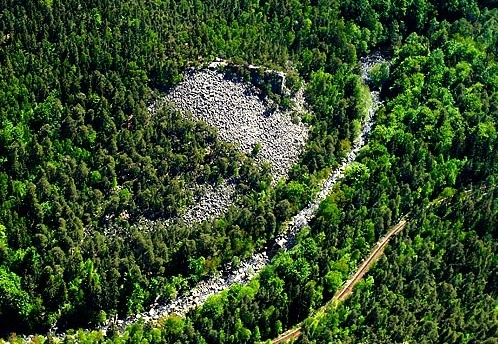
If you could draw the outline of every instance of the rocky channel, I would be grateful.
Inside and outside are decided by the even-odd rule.
[[[105,334],[111,326],[121,331],[127,326],[141,320],[147,323],[172,314],[183,316],[189,311],[203,304],[209,296],[219,293],[235,284],[246,284],[269,263],[277,248],[288,250],[295,246],[297,233],[314,217],[319,205],[329,194],[334,186],[344,175],[346,169],[355,159],[358,152],[365,144],[374,123],[375,112],[382,104],[377,91],[371,91],[371,105],[360,134],[353,144],[352,148],[340,166],[330,174],[323,184],[315,199],[311,202],[287,223],[286,230],[271,242],[265,251],[256,253],[236,266],[225,265],[220,272],[198,283],[195,287],[173,299],[160,303],[154,303],[148,311],[133,315],[125,319],[111,319],[97,328]],[[266,147],[262,158],[275,162],[286,162],[273,172],[278,177],[286,176],[286,171],[296,160],[307,138],[307,128],[300,124],[294,124],[287,121],[284,114],[277,114],[276,118],[264,122],[272,128],[278,128],[273,132],[258,124],[249,130],[246,124],[226,107],[224,116],[227,121],[234,120],[234,124],[220,124],[219,119],[204,119],[200,109],[205,109],[208,114],[210,107],[202,104],[200,100],[201,94],[194,94],[191,106],[187,100],[181,100],[180,92],[187,92],[189,87],[195,87],[190,78],[198,77],[209,88],[214,87],[213,92],[221,96],[227,90],[219,89],[222,78],[219,72],[212,70],[203,70],[198,73],[191,73],[180,90],[176,89],[162,100],[163,104],[175,100],[175,104],[187,111],[197,112],[197,116],[212,125],[218,124],[221,138],[231,142],[240,142],[243,151],[253,150],[251,144],[265,140]],[[221,214],[230,205],[235,189],[233,185],[226,182],[221,190],[208,189],[199,202],[182,216],[186,222],[199,222]],[[252,118],[250,122],[256,121],[249,110],[253,107],[264,114],[263,105],[250,86],[235,81],[233,86],[253,98],[250,105],[236,102],[234,95],[228,92],[227,99],[239,105],[242,113]],[[375,53],[360,60],[362,78],[367,82],[369,72],[375,64],[386,62],[381,54]],[[248,143],[244,143],[240,130],[246,130],[252,137]],[[292,137],[280,130],[279,126],[288,126],[289,130],[296,136]],[[274,152],[270,150],[272,136],[278,143]],[[286,151],[287,147],[291,147],[284,160],[275,156]],[[53,336],[62,338],[64,333],[56,333],[57,328],[53,327],[51,331]],[[286,137],[292,144],[284,145]],[[161,104],[155,104],[149,109],[154,113],[154,107]],[[229,127],[238,132],[230,134]],[[208,207],[209,211],[201,210]],[[217,105],[223,108],[222,103]],[[210,81],[210,76],[215,79]]]
[[[287,230],[276,238],[266,251],[260,252],[243,261],[238,267],[225,266],[219,274],[200,282],[197,286],[186,293],[164,303],[155,303],[148,311],[131,316],[126,319],[115,321],[120,330],[141,319],[146,322],[157,320],[162,317],[173,314],[183,316],[189,311],[203,304],[209,296],[219,293],[236,283],[246,284],[270,262],[270,258],[274,253],[275,247],[279,247],[285,250],[289,250],[295,245],[297,233],[313,218],[320,204],[329,194],[334,186],[344,175],[345,170],[356,158],[357,153],[365,144],[374,123],[374,116],[376,111],[382,104],[377,91],[371,91],[371,97],[372,101],[368,115],[364,121],[360,136],[353,142],[353,147],[339,167],[331,173],[323,183],[321,190],[311,202],[288,222]],[[368,81],[368,73],[374,65],[385,61],[381,54],[375,53],[365,58],[360,61],[363,79]],[[108,324],[99,328],[105,332],[108,328]],[[210,75],[215,75],[208,71]]]

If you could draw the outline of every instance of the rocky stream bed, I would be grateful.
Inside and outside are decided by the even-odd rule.
[[[266,251],[256,253],[244,261],[237,267],[225,266],[219,274],[202,281],[190,291],[164,303],[154,303],[148,311],[134,315],[122,320],[118,319],[116,323],[120,329],[141,319],[146,322],[157,320],[162,317],[172,314],[183,316],[190,310],[202,305],[208,297],[224,290],[236,283],[246,284],[263,268],[268,264],[273,253],[275,245],[285,250],[291,249],[295,244],[297,234],[314,216],[321,202],[327,197],[335,183],[343,177],[345,169],[354,161],[358,152],[365,144],[374,123],[374,114],[381,104],[378,91],[371,91],[372,100],[368,115],[364,121],[360,135],[355,141],[352,148],[340,166],[329,175],[322,185],[321,189],[312,202],[311,202],[288,222],[286,231],[278,236]],[[361,60],[362,77],[367,80],[369,71],[375,64],[384,62],[384,58],[378,53],[369,56]],[[304,130],[299,130],[299,126],[294,128],[295,134],[299,136],[298,140],[289,139],[296,145],[289,147],[295,147],[295,152],[299,152],[299,146],[303,137]],[[230,139],[242,141],[243,137],[234,134]],[[99,328],[105,332],[109,325],[105,325]],[[284,145],[275,152],[286,149]],[[246,144],[244,149],[249,149],[250,144]],[[271,158],[271,153],[266,156]],[[209,72],[210,75],[217,75]],[[280,141],[282,145],[285,141]],[[203,74],[202,78],[207,77]],[[231,135],[227,133],[222,135]]]
[[[268,114],[264,101],[259,98],[251,85],[243,82],[224,79],[223,74],[212,68],[188,73],[184,81],[157,103],[149,108],[152,113],[166,102],[172,102],[181,110],[190,112],[197,119],[203,120],[217,128],[221,139],[238,144],[243,152],[250,153],[256,143],[261,143],[259,162],[267,161],[271,163],[275,179],[285,177],[290,166],[297,161],[307,139],[308,128],[300,123],[296,124],[291,121],[288,113],[275,112]],[[111,319],[96,329],[105,332],[112,326],[122,330],[127,326],[141,320],[145,322],[154,321],[171,314],[183,316],[189,311],[203,304],[208,297],[224,290],[236,283],[246,284],[269,263],[277,247],[287,251],[294,246],[297,234],[314,216],[320,204],[331,191],[335,183],[343,177],[346,169],[355,159],[358,152],[365,144],[374,122],[374,114],[381,104],[378,92],[372,90],[371,95],[372,100],[368,115],[364,120],[360,135],[354,142],[351,150],[339,167],[332,172],[324,181],[320,190],[313,200],[286,224],[286,230],[270,243],[265,251],[259,252],[244,260],[237,266],[225,265],[219,273],[199,282],[195,287],[171,300],[152,304],[149,310],[123,319]],[[183,216],[186,223],[201,222],[211,217],[215,217],[226,211],[236,191],[233,185],[226,183],[220,188],[210,190],[190,209]],[[368,73],[375,64],[384,62],[384,58],[376,52],[360,60],[363,79],[368,80]],[[57,337],[65,336],[57,332],[55,326],[51,333]]]

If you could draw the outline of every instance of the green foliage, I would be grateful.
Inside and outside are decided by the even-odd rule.
[[[2,311],[2,315],[10,317],[9,324],[14,324],[16,320],[19,321],[25,321],[29,316],[33,308],[30,298],[27,292],[22,289],[21,284],[21,278],[13,272],[9,272],[4,268],[0,266],[0,304]]]
[[[351,298],[337,308],[332,307],[325,316],[313,322],[306,322],[300,342],[306,343],[337,342],[480,342],[496,340],[496,315],[493,310],[496,306],[495,284],[496,266],[496,202],[490,201],[496,198],[496,142],[494,132],[496,117],[483,110],[483,99],[490,99],[488,94],[476,90],[481,87],[492,93],[496,92],[496,83],[480,84],[484,78],[482,65],[495,65],[497,56],[489,50],[480,38],[491,15],[496,18],[498,12],[495,10],[480,18],[481,22],[472,24],[463,19],[450,25],[451,34],[445,42],[436,40],[429,45],[423,36],[412,34],[395,54],[387,87],[382,92],[387,101],[386,107],[379,112],[378,124],[368,145],[358,158],[369,173],[359,173],[357,164],[350,166],[342,187],[347,198],[352,196],[350,206],[365,208],[356,212],[365,231],[374,224],[375,236],[392,222],[393,215],[411,211],[410,224],[386,250],[385,256],[372,270],[373,284],[360,284]],[[319,208],[327,218],[318,220],[323,228],[332,227],[326,220],[339,218],[330,206],[337,203],[329,199]],[[325,282],[337,286],[339,279],[332,269],[325,277]],[[433,30],[448,28],[448,22],[433,24]],[[348,244],[357,244],[361,231]],[[367,176],[362,183],[358,183],[358,174]],[[487,55],[487,62],[481,61],[483,50]],[[344,247],[340,240],[336,240],[333,245]],[[455,68],[464,74],[456,78]],[[438,198],[428,208],[429,200]],[[349,236],[349,228],[345,227],[345,235]],[[368,219],[376,219],[367,226]]]
[[[192,1],[174,2],[140,1],[49,1],[6,3],[0,19],[2,35],[12,34],[12,40],[0,48],[0,332],[43,330],[56,321],[73,328],[103,321],[104,314],[120,316],[146,308],[157,296],[175,294],[189,287],[187,281],[196,280],[237,256],[246,257],[278,233],[280,224],[310,201],[320,176],[337,164],[351,146],[365,112],[367,90],[357,74],[357,57],[381,45],[394,55],[389,66],[381,64],[370,73],[373,86],[379,87],[386,105],[378,111],[377,124],[356,164],[351,165],[342,184],[320,206],[319,212],[292,252],[278,254],[253,285],[224,293],[184,319],[167,318],[160,330],[137,324],[107,341],[126,342],[253,342],[269,338],[300,321],[332,294],[374,244],[402,214],[425,207],[432,199],[454,196],[467,187],[496,179],[497,153],[496,117],[498,102],[496,7],[493,1],[438,2],[434,1],[322,1],[234,2]],[[463,215],[447,224],[428,215],[419,222],[424,234],[404,238],[399,261],[412,270],[399,273],[421,283],[378,297],[392,302],[385,306],[371,305],[375,313],[361,314],[363,301],[326,317],[327,326],[315,333],[325,342],[357,335],[360,341],[394,342],[419,338],[451,342],[493,338],[491,325],[479,332],[474,325],[484,318],[493,321],[495,278],[489,260],[494,262],[493,233],[481,233],[494,226],[494,215],[478,217],[470,224]],[[180,81],[183,69],[217,57],[285,69],[290,59],[300,75],[290,71],[286,85],[294,92],[303,80],[307,83],[306,96],[312,110],[303,120],[311,126],[310,139],[300,162],[291,171],[289,181],[271,190],[267,172],[217,138],[215,131],[166,107],[151,116],[146,105],[155,98],[154,88],[169,87]],[[159,221],[150,228],[141,228],[136,219],[172,218],[189,206],[196,195],[189,191],[198,183],[213,183],[236,175],[241,191],[239,203],[222,219],[190,228],[175,224],[166,228]],[[101,334],[78,331],[68,342],[104,342]],[[399,283],[396,265],[375,276],[374,282]],[[387,310],[397,302],[415,308],[390,319]],[[420,326],[396,333],[380,330],[387,322],[398,328],[411,322]],[[435,284],[442,295],[433,306],[421,297],[435,294]],[[429,222],[446,235],[432,242]],[[465,334],[451,324],[449,332],[437,333],[447,322],[462,324]],[[360,298],[375,292],[370,282],[361,286]],[[380,331],[360,336],[365,324],[373,324]],[[451,265],[461,260],[472,278]],[[454,297],[453,289],[465,292],[469,299]],[[478,289],[487,275],[490,288]],[[476,253],[458,249],[469,244]],[[424,309],[425,317],[418,317],[415,310]],[[478,206],[485,213],[492,205]],[[270,85],[264,91],[273,94]]]
[[[385,257],[370,271],[372,282],[357,287],[350,299],[329,312],[311,327],[307,322],[300,342],[325,342],[329,341],[362,342],[397,342],[418,340],[428,342],[482,342],[495,340],[497,317],[495,310],[498,303],[495,295],[498,252],[494,230],[498,212],[496,205],[490,205],[496,196],[496,185],[490,191],[477,190],[462,193],[439,203],[438,207],[413,217],[408,227],[386,252]],[[487,227],[481,227],[478,223],[487,223]]]
[[[373,88],[378,89],[380,89],[385,85],[389,78],[389,67],[387,63],[381,63],[372,67],[372,68],[368,76],[370,82]]]
[[[98,322],[100,310],[121,316],[144,307],[156,297],[161,289],[170,290],[175,276],[201,275],[238,256],[247,256],[277,234],[279,225],[310,200],[315,180],[310,173],[318,172],[336,162],[353,137],[353,130],[337,131],[337,125],[345,126],[361,117],[355,106],[357,77],[352,74],[356,58],[354,48],[345,38],[337,4],[305,5],[299,2],[286,2],[263,5],[253,2],[237,4],[212,2],[159,3],[146,1],[102,3],[54,0],[8,5],[1,19],[3,35],[12,34],[12,43],[1,46],[0,95],[0,222],[6,228],[0,257],[31,251],[31,256],[9,258],[3,263],[8,271],[22,277],[22,289],[39,304],[28,319],[19,322],[7,331],[38,330],[58,320],[70,327]],[[251,160],[219,140],[213,129],[189,120],[172,109],[165,108],[150,116],[146,105],[156,97],[153,89],[169,87],[180,81],[183,69],[217,56],[245,63],[263,64],[284,71],[291,59],[298,70],[289,72],[288,85],[293,92],[314,73],[308,94],[318,111],[306,120],[315,128],[302,168],[294,170],[291,184],[280,193],[270,190],[267,170],[256,168]],[[156,225],[145,230],[135,222],[140,218],[172,218],[191,205],[195,195],[190,190],[198,183],[215,183],[235,175],[242,191],[240,203],[226,215],[226,220],[193,228]],[[204,269],[189,269],[189,261],[197,261],[205,256]],[[342,114],[332,121],[327,118],[337,110]],[[351,100],[346,103],[336,103],[343,96]],[[329,107],[319,108],[320,100],[325,100]],[[323,94],[333,87],[337,94]],[[266,91],[270,95],[275,92],[269,87]],[[185,27],[186,22],[199,24]],[[324,81],[328,88],[319,88]]]

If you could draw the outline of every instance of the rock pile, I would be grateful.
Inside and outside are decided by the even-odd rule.
[[[233,197],[235,193],[235,184],[230,181],[224,181],[221,185],[214,187],[209,184],[206,188],[206,193],[198,199],[196,203],[184,213],[180,215],[181,220],[188,226],[192,225],[195,223],[200,223],[209,219],[217,217],[227,210],[228,206],[233,203]]]
[[[203,186],[206,192],[196,199],[194,204],[184,212],[179,214],[177,218],[172,218],[161,220],[164,225],[168,225],[174,222],[178,222],[182,223],[188,227],[217,217],[227,211],[229,206],[235,201],[233,199],[236,192],[235,184],[232,178],[216,186],[213,186],[209,184]],[[154,227],[146,224],[148,220],[145,218],[141,218],[139,222],[142,224],[144,229],[150,228]]]
[[[217,69],[226,65],[226,61],[218,60],[210,64],[207,69],[191,70],[184,75],[184,80],[161,98],[147,107],[151,115],[166,104],[172,104],[180,110],[191,114],[195,119],[204,121],[218,130],[220,139],[233,143],[247,154],[252,154],[257,144],[260,148],[254,160],[259,164],[270,162],[274,185],[281,178],[286,178],[289,168],[296,162],[307,140],[309,128],[301,123],[295,124],[291,119],[291,111],[301,115],[305,110],[304,86],[294,96],[294,108],[285,112],[272,105],[269,99],[264,100],[260,98],[257,88],[242,80],[231,79]],[[226,212],[233,201],[235,193],[235,180],[228,180],[215,187],[208,185],[198,186],[205,189],[205,193],[197,199],[194,205],[176,218],[161,220],[164,225],[179,222],[189,226],[217,217]],[[122,235],[122,229],[110,224],[105,230],[105,235]],[[285,73],[266,69],[266,72],[276,74],[281,80],[282,91],[289,93],[285,86]],[[151,221],[144,217],[138,220],[141,230],[151,230],[152,226]],[[249,65],[248,69],[255,69],[260,67]]]
[[[281,111],[268,100],[263,100],[259,97],[257,89],[247,82],[227,78],[222,72],[208,68],[191,71],[184,76],[184,80],[167,94],[163,98],[157,105],[159,106],[165,103],[173,103],[179,110],[191,113],[195,119],[204,121],[218,130],[220,139],[233,143],[245,153],[250,155],[258,143],[262,146],[255,158],[257,163],[270,162],[274,182],[286,176],[291,165],[298,161],[299,156],[307,140],[308,134],[308,128],[302,123],[292,123],[290,111],[285,112]]]
[[[190,113],[195,119],[204,121],[218,130],[220,139],[234,144],[247,154],[252,154],[258,144],[260,150],[255,156],[255,161],[259,164],[270,162],[274,184],[281,178],[286,178],[289,168],[296,162],[308,138],[308,128],[302,123],[295,124],[291,119],[291,111],[282,111],[270,103],[272,101],[261,99],[256,88],[245,81],[230,79],[217,69],[227,63],[224,61],[217,61],[210,64],[207,69],[191,70],[184,75],[184,80],[155,103],[148,106],[151,114],[169,102],[182,111]],[[164,224],[180,220],[188,226],[214,218],[224,213],[233,202],[235,191],[233,181],[227,181],[215,187],[205,185],[206,192],[195,204],[177,219],[166,220]],[[305,110],[303,88],[295,94],[295,106],[293,111],[301,115]],[[277,74],[282,80],[282,88],[285,89],[285,73],[268,70]],[[248,68],[259,68],[254,65]]]
[[[358,139],[354,142],[352,150],[348,153],[346,158],[339,168],[332,172],[324,182],[319,193],[312,202],[289,221],[287,230],[276,238],[273,244],[267,250],[255,254],[242,262],[239,266],[235,267],[228,265],[223,268],[220,274],[213,276],[201,282],[187,293],[160,304],[155,302],[150,310],[129,317],[123,320],[113,320],[119,330],[123,330],[126,326],[142,319],[146,322],[153,321],[171,314],[185,315],[188,311],[202,304],[208,297],[228,288],[235,283],[245,284],[267,265],[277,246],[285,250],[291,249],[295,245],[296,235],[314,216],[320,203],[327,197],[335,183],[344,176],[344,171],[351,162],[355,160],[357,153],[365,144],[373,125],[373,117],[377,108],[382,104],[379,100],[378,92],[371,92],[372,104]],[[361,61],[362,75],[365,79],[373,65],[385,61],[379,53]],[[243,121],[226,108],[224,114],[226,120],[233,118],[236,124],[227,124],[227,129],[230,125],[240,131]],[[186,217],[194,219],[203,217],[193,208]],[[211,71],[203,71],[201,79],[208,75],[214,75],[219,79],[219,73]],[[112,324],[108,323],[98,328],[105,333]],[[186,100],[178,101],[186,110],[190,106]],[[225,132],[226,137],[235,140],[241,137],[236,134],[230,135]],[[216,200],[216,196],[208,196],[212,191],[208,191],[206,199],[202,204],[207,204],[210,197]],[[258,130],[250,131],[254,135],[260,135]],[[175,95],[169,94],[170,99],[175,99]],[[300,131],[296,129],[303,136],[306,130]],[[191,106],[192,111],[199,108],[195,106]],[[253,100],[254,107],[259,101]],[[199,100],[191,102],[198,105]],[[193,98],[202,97],[196,94]],[[251,116],[248,110],[246,115]],[[186,88],[181,92],[187,92]],[[244,109],[241,113],[246,113]]]

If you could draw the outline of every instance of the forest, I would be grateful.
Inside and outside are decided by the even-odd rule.
[[[498,149],[498,4],[495,0],[446,2],[424,0],[286,1],[124,1],[40,0],[14,3],[0,1],[0,276],[0,335],[12,343],[23,342],[22,334],[45,333],[54,322],[67,333],[64,343],[249,343],[265,341],[304,320],[299,343],[353,342],[498,342],[498,286],[497,203]],[[161,91],[180,82],[184,70],[219,57],[241,64],[257,64],[284,71],[290,60],[307,86],[305,96],[312,110],[303,120],[312,128],[302,159],[292,169],[288,179],[272,187],[268,171],[217,137],[217,131],[166,106],[151,117],[147,107]],[[122,331],[82,331],[115,316],[126,316],[146,309],[157,297],[168,298],[187,289],[223,265],[261,249],[282,230],[282,224],[311,200],[322,178],[341,161],[350,148],[366,109],[358,62],[360,58],[380,49],[389,62],[373,69],[368,87],[379,90],[383,101],[368,142],[329,197],[321,205],[315,218],[300,234],[293,250],[277,253],[270,264],[246,286],[237,285],[213,297],[185,317],[169,316],[154,324],[137,323]],[[242,193],[239,206],[231,208],[222,218],[194,226],[157,224],[147,230],[139,230],[138,218],[171,219],[195,201],[192,186],[201,181],[215,185],[235,175]],[[390,243],[384,255],[346,301],[316,316],[313,312],[327,302],[390,227],[410,212],[408,227]],[[49,335],[37,339],[49,342],[57,340]],[[109,228],[120,228],[113,236]]]

